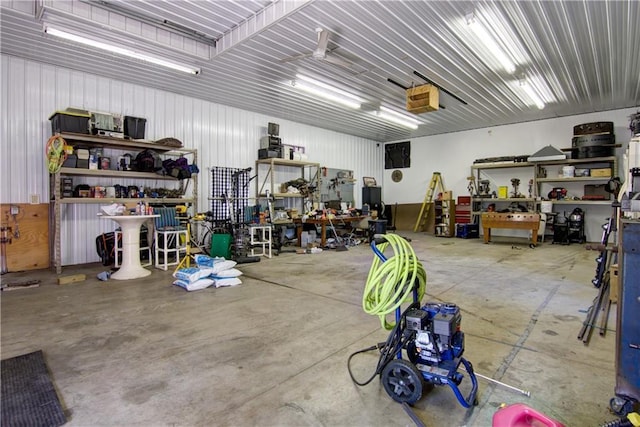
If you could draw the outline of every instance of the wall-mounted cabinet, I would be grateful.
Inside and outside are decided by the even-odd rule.
[[[56,267],[57,274],[61,272],[62,265],[61,252],[61,229],[64,207],[73,204],[91,204],[134,203],[143,201],[149,205],[176,204],[196,205],[197,201],[197,174],[188,179],[178,179],[173,176],[150,172],[143,172],[132,170],[118,170],[119,162],[111,161],[100,165],[105,169],[90,169],[86,167],[63,167],[57,172],[50,175],[50,205],[52,220],[50,231],[52,265]],[[163,159],[185,157],[190,164],[197,164],[197,151],[149,142],[144,142],[108,137],[69,133],[59,134],[71,147],[84,149],[101,148],[103,158],[114,159],[120,158],[125,154],[130,154],[133,159],[136,153],[146,149],[155,150]],[[134,187],[143,190],[146,188],[167,190],[165,198],[153,192],[146,192],[142,198],[139,190],[137,194],[130,192]],[[93,195],[84,190],[81,197],[77,187],[93,188]],[[126,194],[123,189],[115,196],[115,187],[126,189]]]

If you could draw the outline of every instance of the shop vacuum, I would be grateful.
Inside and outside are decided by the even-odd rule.
[[[354,383],[360,386],[367,385],[379,374],[386,393],[398,403],[412,405],[421,398],[425,383],[436,385],[449,385],[461,406],[468,408],[477,403],[478,382],[471,363],[464,358],[464,334],[461,330],[461,312],[457,304],[428,302],[422,306],[420,302],[425,293],[426,273],[410,245],[404,238],[393,234],[377,234],[370,244],[374,254],[363,297],[363,307],[366,313],[379,315],[383,327],[391,331],[386,341],[354,353],[349,357],[347,365],[350,376]],[[351,360],[355,355],[378,349],[380,354],[375,371],[368,380],[361,382],[355,379],[351,370]],[[465,398],[459,387],[466,375],[471,382],[470,390]],[[395,312],[395,324],[387,324],[386,315]],[[403,312],[400,306],[404,303],[410,303]],[[393,253],[385,256],[385,249],[391,249]]]

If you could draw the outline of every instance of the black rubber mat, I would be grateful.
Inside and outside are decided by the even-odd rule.
[[[42,351],[38,351],[1,361],[1,423],[2,427],[29,426],[53,427],[63,425],[66,420],[62,407],[50,378]]]

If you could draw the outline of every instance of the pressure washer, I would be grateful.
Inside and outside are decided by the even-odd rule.
[[[374,255],[363,297],[363,309],[370,314],[378,315],[384,328],[391,331],[386,341],[356,352],[349,356],[347,367],[352,380],[359,386],[367,385],[379,374],[386,393],[396,402],[412,405],[421,398],[425,382],[436,386],[449,385],[461,406],[468,408],[477,403],[478,382],[471,363],[464,358],[464,334],[461,329],[461,312],[457,304],[449,303],[428,302],[421,306],[426,286],[426,272],[407,240],[394,234],[376,234],[370,244]],[[362,382],[355,379],[351,370],[351,360],[357,354],[375,350],[381,351],[374,374],[367,380]],[[465,398],[459,387],[466,375],[472,385],[469,393]],[[395,324],[389,324],[385,316],[395,311]],[[393,252],[390,256],[384,255],[387,248]],[[402,312],[402,303],[410,303]]]

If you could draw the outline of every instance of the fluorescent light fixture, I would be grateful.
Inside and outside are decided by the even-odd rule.
[[[545,104],[541,98],[536,92],[534,88],[527,82],[521,79],[520,86],[530,99],[530,101],[534,104],[541,110],[545,108]]]
[[[291,82],[291,85],[296,88],[316,96],[342,105],[354,109],[360,109],[362,100],[355,96],[347,92],[324,83],[315,80],[303,75],[296,75],[296,79]]]
[[[468,25],[489,53],[490,52],[509,74],[512,74],[517,70],[514,64],[499,46],[483,25],[478,20],[472,12],[471,14],[467,15],[467,23]]]
[[[418,129],[419,122],[412,118],[385,107],[381,106],[379,110],[374,113],[377,117],[408,128],[413,130]]]
[[[47,26],[44,30],[47,34],[82,44],[125,56],[162,66],[175,70],[197,75],[202,71],[199,68],[178,64],[121,47],[105,43],[88,38],[70,33]]]

